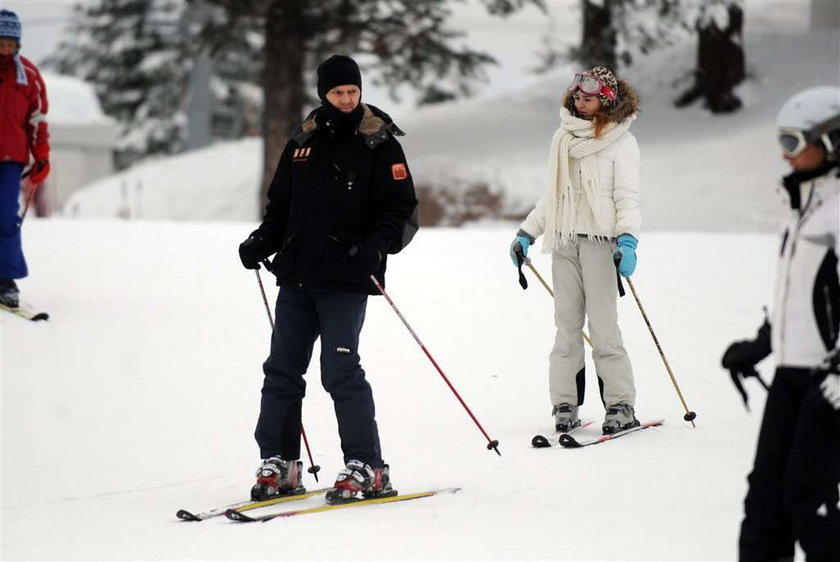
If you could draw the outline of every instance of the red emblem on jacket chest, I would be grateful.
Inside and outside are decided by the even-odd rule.
[[[399,163],[397,164],[393,164],[391,167],[392,176],[394,180],[405,180],[408,176],[407,169],[404,163]]]

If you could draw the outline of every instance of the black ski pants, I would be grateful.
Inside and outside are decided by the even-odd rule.
[[[793,560],[795,541],[799,542],[809,561],[840,562],[840,422],[840,412],[832,409],[821,394],[818,385],[820,378],[811,375],[808,370],[779,367],[769,391],[758,441],[753,470],[748,478],[749,488],[745,501],[745,517],[741,526],[739,548],[740,562]]]
[[[372,391],[361,366],[358,352],[359,338],[365,316],[367,295],[320,290],[308,290],[282,287],[278,296],[270,355],[263,365],[264,375],[260,413],[255,433],[262,459],[277,455],[288,460],[300,459],[301,409],[306,387],[304,376],[310,362],[315,341],[321,337],[321,383],[333,400],[345,463],[354,458],[375,467],[383,466]]]

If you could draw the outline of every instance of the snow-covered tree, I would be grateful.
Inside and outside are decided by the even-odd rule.
[[[171,0],[105,0],[75,4],[73,14],[73,35],[63,41],[57,53],[45,65],[62,73],[80,77],[94,85],[106,114],[116,119],[123,126],[117,149],[117,163],[121,168],[145,154],[172,153],[179,151],[183,145],[185,121],[180,111],[190,62],[184,57],[180,39],[179,17],[183,8],[182,2]]]
[[[90,0],[75,4],[73,12],[72,34],[63,40],[56,54],[49,58],[45,65],[62,73],[77,76],[93,84],[101,101],[105,113],[118,121],[122,129],[117,146],[117,166],[122,168],[147,155],[179,153],[186,148],[188,121],[185,109],[190,95],[191,73],[199,57],[208,53],[205,33],[213,29],[206,23],[218,17],[210,8],[190,5],[181,0]],[[244,110],[253,106],[251,113],[260,114],[262,101],[252,94],[259,76],[259,60],[253,60],[261,47],[261,39],[249,40],[249,29],[239,29],[228,33],[229,43],[222,48],[209,52],[211,65],[209,119],[215,137],[234,138],[253,131],[255,118],[248,119]]]

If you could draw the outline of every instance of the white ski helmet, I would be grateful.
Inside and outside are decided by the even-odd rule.
[[[815,144],[821,148],[828,159],[837,159],[840,152],[840,88],[833,86],[818,86],[801,91],[787,100],[780,109],[777,118],[778,138],[783,150],[791,157],[796,157],[811,144]]]

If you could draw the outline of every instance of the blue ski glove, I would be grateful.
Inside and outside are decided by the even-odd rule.
[[[517,259],[517,253],[524,260],[527,256],[529,247],[534,243],[535,238],[523,230],[520,229],[517,233],[516,237],[511,244],[509,253],[514,266],[519,266]]]
[[[633,273],[635,269],[637,261],[635,250],[637,246],[637,240],[634,236],[627,234],[621,234],[617,240],[617,251],[622,255],[618,265],[618,272],[624,277],[629,278]]]

